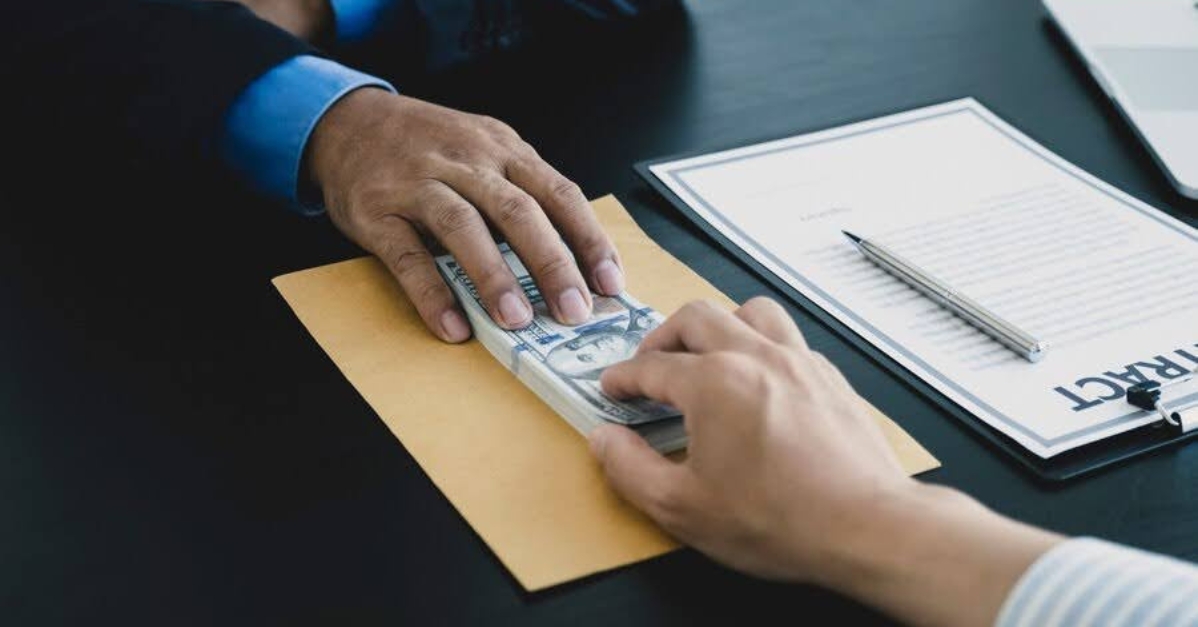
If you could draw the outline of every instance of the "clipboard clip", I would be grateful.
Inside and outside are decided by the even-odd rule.
[[[1182,434],[1198,429],[1198,373],[1192,372],[1183,377],[1163,384],[1155,381],[1149,381],[1132,386],[1128,389],[1126,397],[1129,403],[1143,410],[1158,412],[1166,423],[1177,429]]]

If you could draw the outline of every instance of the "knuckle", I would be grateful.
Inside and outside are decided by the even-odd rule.
[[[477,228],[478,221],[473,208],[461,203],[445,203],[430,209],[433,225],[438,233],[444,236],[452,236],[464,232],[470,231]]]
[[[827,376],[848,386],[848,381],[844,374],[834,363],[821,353],[813,351],[811,353],[817,368]]]
[[[718,381],[732,389],[755,395],[762,391],[765,377],[755,357],[746,354],[728,351],[722,351],[710,354],[706,364],[708,380]]]
[[[368,244],[372,232],[376,225],[379,218],[374,212],[361,207],[356,207],[347,211],[335,213],[330,212],[335,222],[339,223],[346,232],[356,234],[359,243]]]
[[[820,367],[831,368],[835,367],[829,359],[819,351],[812,350],[807,352],[812,360],[814,360]]]
[[[509,226],[518,227],[529,223],[534,220],[540,209],[530,197],[520,194],[510,194],[500,200],[497,208],[499,221]]]
[[[368,222],[382,218],[394,209],[398,194],[390,185],[382,184],[365,185],[354,191],[351,205],[352,209],[349,213],[353,219]]]
[[[495,166],[485,159],[480,159],[461,164],[458,167],[464,168],[463,173],[471,179],[478,180],[484,180],[492,178],[496,175],[496,170]]]
[[[710,316],[714,313],[720,310],[715,304],[708,300],[698,300],[690,302],[679,311],[679,315],[685,320],[690,321],[697,321]]]
[[[478,119],[479,123],[482,128],[495,135],[509,136],[517,134],[509,125],[498,119],[491,116],[481,115]]]
[[[797,379],[802,378],[803,372],[803,367],[799,361],[792,352],[774,344],[768,344],[762,348],[761,353],[767,366],[776,371],[785,374],[791,379]]]
[[[585,233],[575,237],[575,250],[585,259],[591,259],[596,261],[608,258],[614,257],[615,253],[615,249],[607,235],[601,230],[589,230]]]
[[[426,306],[436,304],[443,304],[448,300],[445,285],[438,277],[432,276],[423,279],[415,286],[408,295],[419,309]]]
[[[470,275],[471,280],[481,289],[481,293],[489,295],[499,294],[509,288],[511,273],[502,261],[491,263],[486,263],[474,270]]]
[[[681,491],[673,482],[656,482],[646,487],[646,495],[647,505],[654,518],[666,528],[672,530],[680,528],[685,520],[685,500]]]
[[[739,355],[728,351],[717,351],[705,356],[702,363],[706,375],[713,378],[722,379],[728,379],[741,376],[746,367]]]
[[[438,182],[431,180],[426,180],[413,188],[411,198],[418,208],[423,209],[440,205],[444,203],[446,188]]]
[[[453,163],[468,162],[472,161],[472,152],[464,146],[457,144],[448,144],[439,149],[439,156],[444,160]]]
[[[691,326],[697,318],[698,301],[692,301],[684,305],[668,319],[681,330]]]
[[[537,276],[544,278],[557,276],[568,272],[574,268],[574,262],[566,255],[558,251],[539,263],[537,267]]]
[[[432,256],[427,250],[408,247],[402,247],[389,241],[382,245],[381,256],[389,262],[398,278],[403,279],[422,269],[428,267],[432,262]]]
[[[743,306],[745,309],[762,313],[780,311],[781,307],[776,301],[766,296],[755,296],[747,301]]]
[[[560,176],[552,183],[549,191],[552,198],[565,206],[569,207],[571,203],[577,202],[583,197],[583,193],[581,189],[577,184],[570,180]]]
[[[781,376],[774,378],[777,384],[802,398],[807,398],[821,394],[829,383],[835,383],[835,375],[824,370],[819,366],[793,357],[778,371]]]
[[[441,303],[446,300],[446,289],[439,277],[432,269],[434,261],[431,253],[427,250],[419,247],[403,246],[392,241],[386,241],[380,245],[379,255],[389,267],[413,303],[419,308],[424,309],[427,305]]]
[[[520,159],[525,160],[529,160],[540,161],[540,156],[536,149],[529,143],[517,137],[512,146],[513,150]]]

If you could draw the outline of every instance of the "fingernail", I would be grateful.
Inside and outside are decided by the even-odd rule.
[[[440,320],[444,336],[447,341],[454,342],[462,342],[469,338],[471,330],[467,322],[461,314],[455,310],[450,309],[442,313]]]
[[[558,301],[559,310],[565,322],[574,325],[581,324],[589,319],[591,312],[582,294],[578,288],[572,287],[565,291],[559,296]]]
[[[507,292],[500,297],[499,304],[499,313],[504,324],[511,328],[519,328],[525,326],[531,321],[532,313],[530,308],[520,296],[513,292]]]
[[[623,274],[617,265],[610,259],[605,259],[596,266],[595,273],[595,278],[599,288],[605,295],[616,295],[624,291],[624,278]]]

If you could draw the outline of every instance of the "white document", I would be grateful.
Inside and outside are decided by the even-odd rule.
[[[1008,125],[970,98],[816,133],[651,166],[650,171],[705,220],[784,281],[943,394],[1043,458],[1158,420],[1158,414],[1138,410],[1125,402],[1126,387],[1149,379],[1167,383],[1198,367],[1198,231],[1072,166]],[[1032,364],[864,259],[840,232],[844,229],[884,244],[1052,347],[1042,361]]]

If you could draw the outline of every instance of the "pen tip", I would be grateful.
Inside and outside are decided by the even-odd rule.
[[[859,244],[863,239],[847,231],[842,230],[842,233],[854,244]]]

